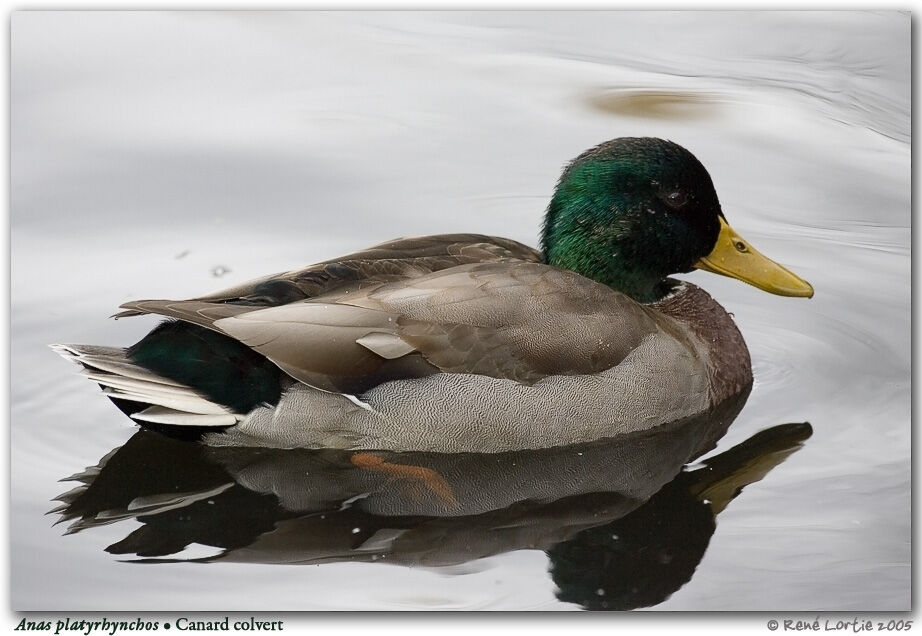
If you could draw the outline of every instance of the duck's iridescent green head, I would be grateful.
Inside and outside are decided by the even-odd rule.
[[[547,263],[572,270],[624,292],[642,303],[656,300],[666,292],[665,277],[699,268],[739,278],[768,291],[785,295],[812,296],[812,288],[798,277],[756,252],[727,226],[708,170],[688,151],[675,143],[655,138],[620,138],[602,144],[580,155],[563,172],[547,212],[542,238],[542,247]]]

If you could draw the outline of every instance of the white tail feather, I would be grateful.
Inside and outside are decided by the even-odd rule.
[[[242,416],[228,413],[227,414],[213,415],[195,414],[171,409],[156,405],[131,415],[134,420],[163,424],[186,426],[231,426],[238,423]]]
[[[120,362],[112,360],[103,359],[98,356],[83,356],[78,358],[78,361],[86,366],[108,373],[123,377],[169,386],[178,387],[184,387],[185,385],[173,380],[158,375],[148,370],[130,363]]]
[[[51,345],[52,349],[65,358],[82,366],[82,375],[103,386],[103,392],[109,397],[152,405],[130,416],[137,421],[180,426],[195,426],[222,427],[231,426],[242,420],[245,416],[207,399],[189,387],[139,366],[128,360],[123,349],[85,345]]]
[[[86,376],[102,385],[106,389],[111,389],[105,392],[113,397],[122,397],[126,399],[164,406],[172,409],[207,415],[232,413],[229,409],[204,398],[188,388],[176,388],[170,392],[161,389],[165,386],[109,376],[101,377],[97,374],[87,372]]]
[[[103,393],[109,397],[147,404],[161,406],[171,410],[182,411],[194,415],[210,416],[217,415],[232,415],[231,411],[201,398],[190,400],[179,398],[171,398],[163,396],[125,391],[114,389],[104,389]]]

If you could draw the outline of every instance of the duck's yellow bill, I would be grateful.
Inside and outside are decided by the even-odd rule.
[[[779,295],[811,298],[814,292],[811,285],[784,267],[761,254],[753,248],[733,230],[721,215],[720,220],[720,231],[716,244],[711,253],[694,264],[696,268],[738,279],[768,292]]]

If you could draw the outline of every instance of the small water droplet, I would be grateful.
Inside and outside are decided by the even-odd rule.
[[[356,527],[352,529],[352,533],[355,534],[359,533],[360,532],[360,528],[358,527]]]
[[[605,590],[601,588],[600,588],[596,590],[596,594],[599,596],[604,596],[605,594]]]
[[[232,271],[227,266],[221,265],[217,265],[211,269],[211,274],[215,277],[221,277]]]

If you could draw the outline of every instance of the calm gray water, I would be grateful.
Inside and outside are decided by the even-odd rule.
[[[594,584],[593,556],[621,563],[656,544],[659,563],[691,561],[652,607],[665,610],[906,610],[910,605],[910,18],[900,13],[452,13],[195,13],[19,12],[12,16],[11,588],[13,609],[69,610],[314,609],[579,609],[562,589]],[[304,513],[377,487],[342,471],[338,458],[308,453],[258,459],[163,448],[164,439],[137,436],[130,421],[45,345],[56,341],[130,345],[156,322],[150,317],[114,322],[106,318],[128,298],[190,297],[267,273],[290,269],[403,235],[475,231],[535,244],[542,213],[562,166],[584,149],[617,136],[660,136],[685,145],[709,168],[729,222],[761,250],[812,282],[817,294],[811,301],[770,296],[735,281],[700,272],[688,275],[732,312],[751,349],[756,380],[747,404],[711,455],[747,488],[716,516],[684,509],[701,473],[686,471],[651,498],[691,452],[678,432],[667,449],[638,439],[572,456],[524,458],[515,474],[438,465],[440,472],[473,490],[468,520],[442,519],[436,503],[395,491],[337,512],[335,523]],[[106,466],[110,497],[92,504],[107,522],[64,536],[50,500],[75,485],[58,482],[126,445]],[[482,515],[521,485],[525,499],[539,481],[550,489],[545,503]],[[584,493],[559,505],[554,462],[571,467]],[[225,554],[214,562],[138,565],[139,553],[185,558]],[[347,538],[354,522],[366,544],[360,559]],[[410,507],[416,518],[402,517],[403,544],[387,532]],[[750,440],[766,428],[809,421],[813,431],[788,426]],[[641,481],[623,479],[606,465],[645,474]],[[164,498],[158,475],[172,475]],[[142,503],[157,514],[137,520]],[[498,475],[468,484],[466,475]]]

